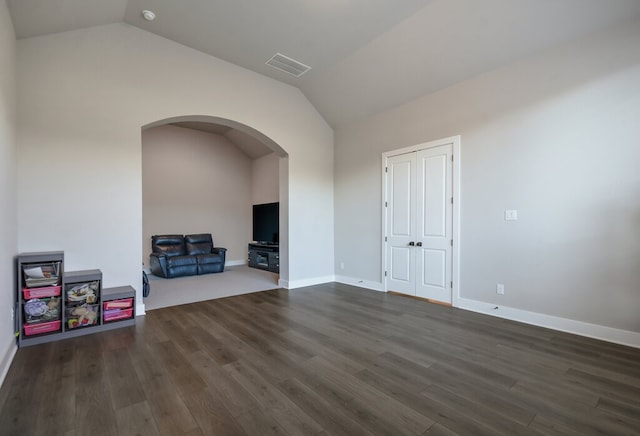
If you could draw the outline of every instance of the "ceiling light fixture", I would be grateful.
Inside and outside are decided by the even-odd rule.
[[[142,10],[142,15],[146,21],[152,21],[156,18],[156,14],[153,12],[149,10]]]

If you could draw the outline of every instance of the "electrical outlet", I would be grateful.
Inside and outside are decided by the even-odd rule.
[[[15,311],[13,307],[9,310],[11,310],[11,321],[14,321],[15,319]]]
[[[502,295],[506,294],[505,293],[505,288],[504,284],[498,283],[496,286],[496,293]]]
[[[340,265],[341,270],[344,270],[345,266],[344,262],[341,262]]]
[[[507,221],[512,220],[516,220],[518,219],[517,210],[505,210],[504,215],[504,219]]]

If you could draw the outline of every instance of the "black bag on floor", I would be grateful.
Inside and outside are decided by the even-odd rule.
[[[143,297],[148,297],[150,290],[150,286],[148,278],[146,273],[144,271],[142,272],[143,276]]]

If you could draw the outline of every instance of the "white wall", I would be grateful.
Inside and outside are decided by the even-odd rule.
[[[251,222],[251,159],[224,136],[168,125],[143,130],[142,138],[143,241],[142,245],[144,266],[149,267],[149,255],[151,251],[151,236],[157,234],[180,234],[211,233],[216,246],[227,248],[226,262],[246,263],[246,244],[251,240],[250,230]]]
[[[5,2],[0,2],[0,308],[4,308],[0,314],[0,384],[3,380],[15,349],[14,323],[11,318],[10,309],[14,307],[15,295],[15,286],[14,257],[17,253],[17,229],[15,157],[15,40],[13,27],[7,7]]]
[[[640,170],[640,23],[636,21],[540,54],[337,130],[335,160],[336,208],[336,271],[340,262],[345,262],[344,276],[381,283],[381,183],[380,164],[382,152],[450,136],[461,134],[461,298],[497,305],[633,332],[640,332]],[[505,222],[502,216],[505,209],[518,209],[519,221]],[[506,294],[500,297],[494,290],[497,282],[506,284]]]
[[[101,268],[105,286],[132,285],[140,292],[142,223],[141,128],[158,120],[189,115],[198,115],[224,118],[250,126],[279,144],[289,155],[289,251],[282,253],[283,262],[290,262],[289,277],[283,277],[291,286],[333,274],[333,132],[299,90],[125,24],[113,24],[18,41],[18,177],[19,247],[20,251],[64,249],[67,269]],[[306,249],[310,244],[317,248],[310,254]]]
[[[280,157],[272,153],[253,160],[252,159],[251,168],[252,175],[251,180],[251,192],[252,204],[259,204],[279,202],[279,167]]]

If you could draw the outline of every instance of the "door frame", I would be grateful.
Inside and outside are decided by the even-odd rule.
[[[452,253],[452,276],[453,285],[451,291],[452,307],[459,307],[460,291],[460,221],[461,199],[460,185],[461,179],[461,135],[450,137],[427,142],[382,153],[381,165],[382,183],[381,220],[382,224],[381,235],[381,273],[382,291],[387,292],[386,268],[387,264],[387,249],[385,240],[387,229],[387,216],[385,204],[388,200],[387,189],[387,174],[386,170],[389,157],[418,151],[443,145],[452,144],[453,153],[452,174],[452,193],[453,197],[452,218],[452,236],[453,240]]]

